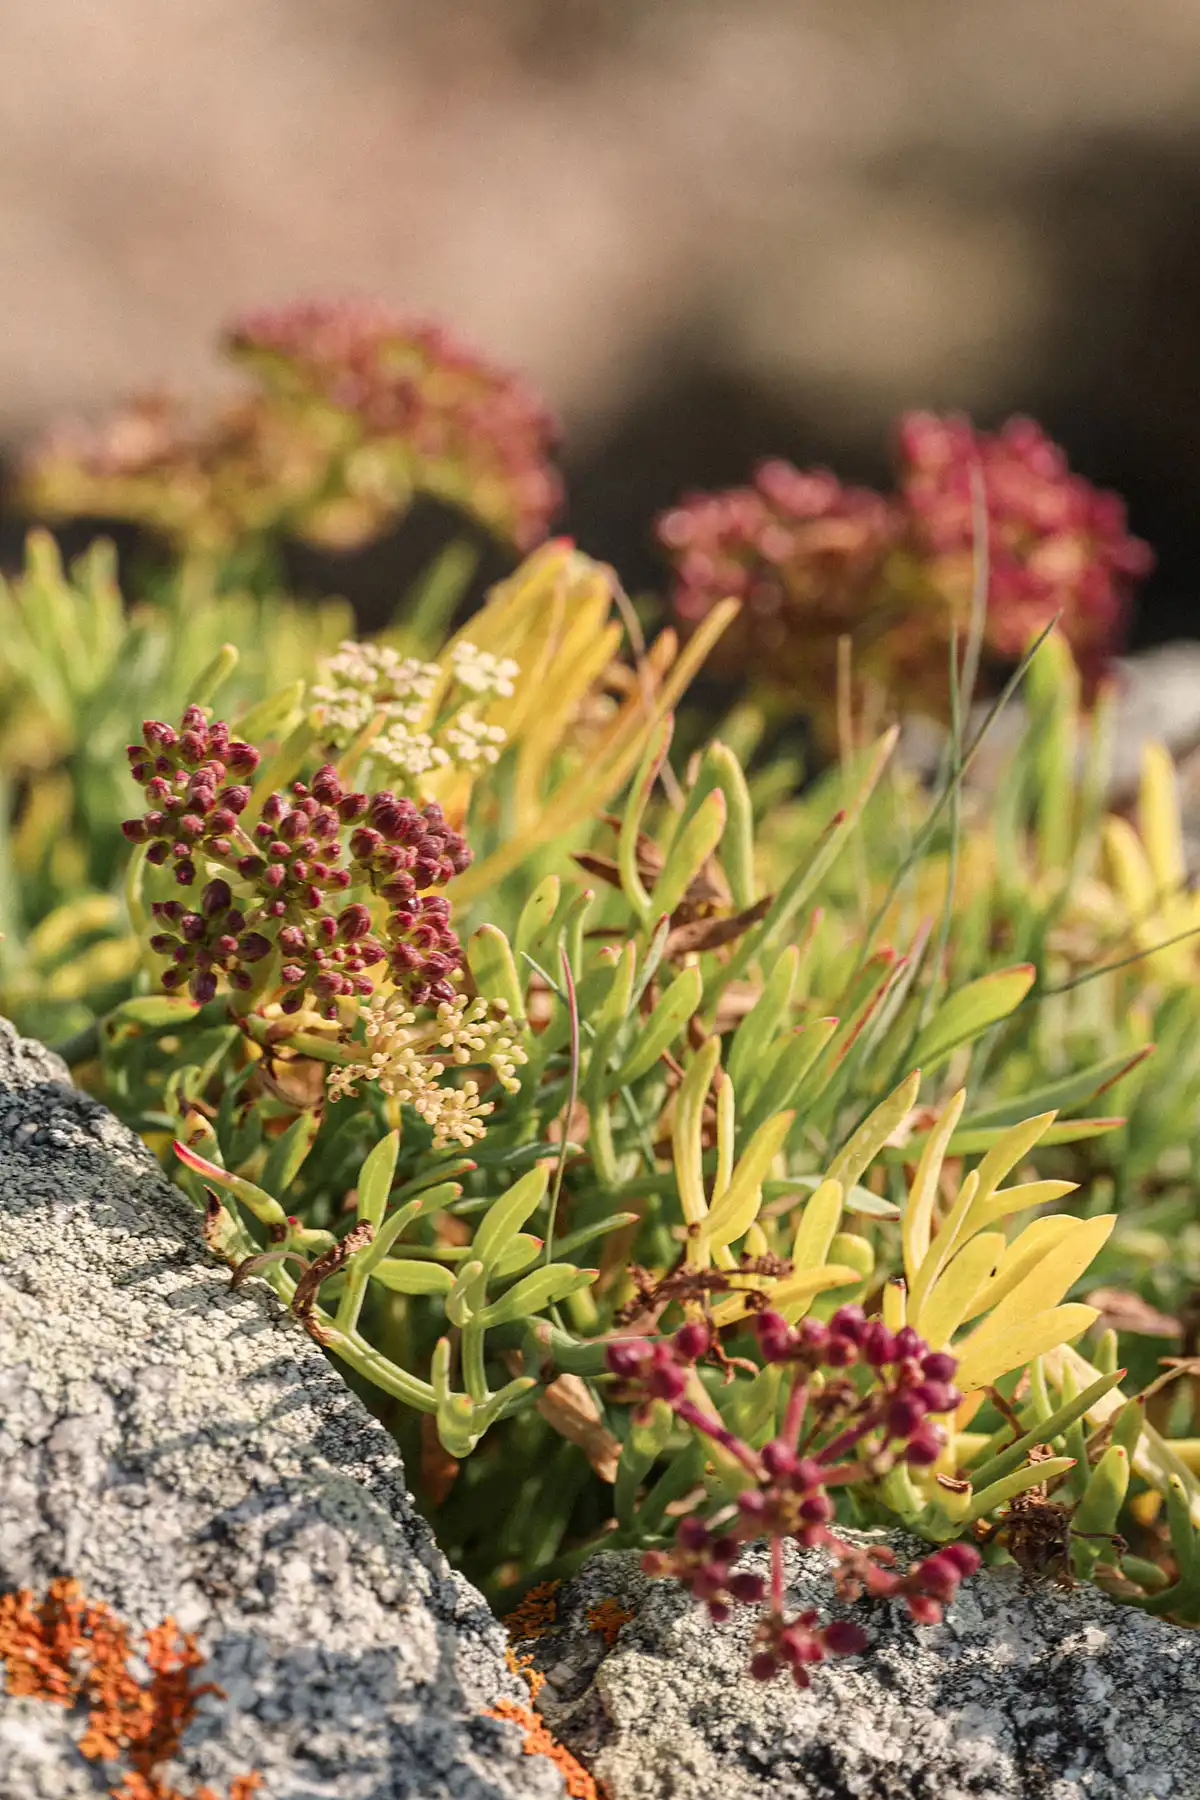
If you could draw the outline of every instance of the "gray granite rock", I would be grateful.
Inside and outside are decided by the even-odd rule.
[[[1093,1588],[1028,1587],[1014,1569],[986,1570],[965,1584],[940,1627],[914,1627],[900,1605],[865,1602],[853,1609],[872,1639],[863,1656],[822,1666],[804,1694],[783,1678],[761,1686],[745,1675],[752,1624],[747,1617],[716,1628],[673,1582],[645,1580],[630,1556],[598,1555],[559,1597],[558,1628],[536,1645],[538,1665],[548,1674],[538,1704],[551,1727],[604,1781],[610,1800],[1039,1800],[1193,1800],[1200,1796],[1200,1633],[1186,1632],[1110,1602]],[[830,1589],[825,1555],[789,1551],[790,1604],[828,1609]],[[613,1597],[632,1613],[610,1650],[588,1620],[589,1610]]]
[[[204,1700],[173,1772],[182,1787],[208,1780],[222,1792],[233,1774],[258,1768],[269,1800],[538,1800],[562,1793],[561,1779],[546,1758],[522,1756],[519,1730],[481,1715],[499,1696],[528,1697],[504,1666],[502,1635],[479,1596],[448,1568],[411,1503],[394,1443],[260,1282],[236,1291],[203,1249],[196,1216],[137,1141],[100,1106],[71,1090],[61,1062],[0,1023],[0,1589],[25,1584],[40,1594],[54,1576],[72,1575],[140,1632],[170,1614],[197,1635],[226,1698]],[[62,1714],[44,1703],[0,1697],[0,1800],[60,1800],[107,1791],[100,1772],[78,1755]]]

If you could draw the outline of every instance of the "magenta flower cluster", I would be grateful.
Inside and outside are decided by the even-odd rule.
[[[1061,449],[1031,419],[1013,418],[996,433],[979,432],[965,416],[909,413],[898,422],[898,484],[889,497],[843,484],[828,471],[802,471],[781,460],[764,462],[746,487],[691,497],[658,519],[658,537],[675,570],[674,612],[691,629],[726,594],[740,598],[744,609],[718,649],[732,669],[794,690],[819,719],[831,716],[838,637],[851,636],[858,675],[878,680],[902,701],[946,709],[948,648],[953,626],[967,630],[975,578],[978,496],[986,518],[987,598],[984,644],[995,663],[1011,663],[1056,616],[1087,682],[1095,682],[1121,645],[1134,583],[1152,566],[1148,546],[1128,534],[1124,504],[1071,472]]]
[[[470,863],[471,852],[435,803],[422,806],[386,791],[372,796],[346,790],[332,764],[319,769],[309,785],[296,781],[286,796],[274,790],[263,798],[251,825],[252,779],[261,758],[256,748],[231,738],[229,726],[190,706],[178,731],[161,721],[145,722],[142,743],[127,748],[131,771],[146,793],[147,811],[122,826],[128,840],[144,846],[149,863],[172,866],[180,887],[193,888],[203,863],[210,875],[197,901],[156,901],[152,912],[162,929],[151,940],[151,949],[171,960],[161,979],[169,990],[184,988],[200,1004],[215,997],[220,974],[238,991],[254,987],[253,967],[276,953],[282,1010],[296,1013],[309,1001],[334,1018],[338,999],[371,994],[370,969],[382,964],[415,1005],[452,1000],[463,955],[441,887]],[[379,896],[388,908],[380,937],[374,936],[369,905],[347,897],[356,886]]]
[[[901,1463],[920,1469],[935,1463],[946,1441],[939,1418],[952,1412],[963,1397],[953,1385],[955,1358],[931,1349],[911,1327],[894,1333],[855,1306],[845,1306],[826,1324],[811,1318],[792,1328],[777,1312],[763,1311],[753,1322],[764,1362],[789,1366],[792,1372],[782,1429],[761,1448],[751,1447],[691,1396],[692,1369],[713,1347],[708,1324],[689,1321],[671,1339],[619,1339],[607,1346],[606,1361],[623,1397],[643,1409],[656,1400],[670,1405],[677,1417],[711,1439],[740,1464],[747,1478],[735,1505],[711,1522],[695,1514],[680,1521],[672,1548],[649,1551],[642,1560],[646,1573],[680,1580],[718,1623],[738,1604],[764,1606],[750,1672],[764,1680],[786,1667],[799,1686],[808,1686],[808,1667],[828,1657],[860,1650],[867,1640],[859,1625],[842,1619],[822,1624],[813,1610],[788,1618],[785,1613],[782,1545],[787,1538],[806,1548],[824,1546],[833,1555],[835,1588],[844,1600],[870,1596],[902,1598],[917,1622],[936,1622],[961,1580],[979,1567],[979,1553],[967,1544],[948,1545],[900,1574],[888,1547],[849,1545],[829,1529],[836,1512],[830,1490],[880,1478]],[[771,1582],[736,1565],[745,1544],[765,1536],[771,1547]]]

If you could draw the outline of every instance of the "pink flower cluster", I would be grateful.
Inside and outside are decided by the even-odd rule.
[[[789,1619],[785,1615],[782,1545],[787,1538],[806,1548],[824,1546],[833,1554],[835,1588],[849,1602],[863,1595],[903,1598],[914,1620],[935,1623],[962,1579],[979,1567],[979,1553],[964,1543],[948,1545],[900,1574],[887,1546],[860,1547],[844,1542],[829,1528],[836,1512],[830,1489],[877,1479],[902,1462],[919,1469],[935,1463],[946,1440],[938,1418],[950,1414],[963,1398],[952,1382],[956,1359],[931,1350],[911,1327],[894,1333],[856,1306],[845,1306],[826,1324],[809,1318],[793,1329],[778,1313],[764,1311],[753,1322],[764,1362],[791,1366],[792,1379],[781,1433],[755,1450],[691,1396],[693,1367],[713,1346],[708,1325],[690,1321],[668,1340],[624,1339],[610,1343],[605,1357],[622,1396],[642,1409],[659,1400],[739,1462],[747,1478],[734,1508],[711,1523],[694,1514],[680,1521],[672,1548],[652,1550],[642,1560],[647,1573],[679,1579],[720,1623],[736,1604],[765,1605],[750,1671],[762,1680],[787,1667],[798,1685],[808,1686],[810,1664],[862,1649],[867,1641],[859,1626],[845,1620],[821,1624],[812,1610]],[[771,1545],[771,1582],[735,1565],[746,1543],[765,1536]],[[866,1383],[847,1373],[857,1367]]]
[[[347,549],[369,541],[401,518],[419,493],[461,508],[523,553],[543,540],[561,500],[561,481],[550,459],[558,431],[543,405],[520,380],[477,357],[448,332],[367,302],[302,303],[248,314],[227,330],[223,347],[256,375],[256,384],[206,416],[161,393],[137,398],[96,428],[67,423],[49,434],[23,465],[21,483],[28,510],[45,517],[82,516],[129,519],[187,549],[222,553],[275,532]]]
[[[192,887],[199,878],[198,858],[225,871],[209,878],[197,902],[156,901],[152,912],[164,929],[151,938],[151,949],[171,960],[161,979],[168,990],[183,987],[201,1004],[215,997],[220,973],[235,990],[254,986],[251,968],[277,951],[282,1010],[296,1013],[310,996],[327,1017],[336,1017],[338,998],[369,995],[374,989],[367,970],[382,963],[415,1005],[451,1000],[462,953],[441,888],[470,864],[471,851],[437,806],[382,792],[372,796],[345,790],[332,764],[319,769],[310,783],[266,795],[249,830],[244,822],[254,796],[250,780],[228,783],[229,774],[252,777],[260,761],[257,749],[233,739],[225,722],[208,723],[202,708],[189,707],[178,731],[158,720],[144,723],[142,744],[128,746],[131,773],[144,788],[148,809],[122,826],[128,840],[146,846],[147,860],[156,865],[171,863],[180,887]],[[356,886],[377,894],[388,906],[381,941],[372,935],[372,911],[360,900],[337,908],[337,898]]]
[[[986,502],[988,545],[988,642],[999,657],[1014,661],[1057,612],[1085,677],[1096,678],[1123,637],[1133,584],[1150,571],[1154,559],[1147,544],[1127,534],[1125,505],[1116,494],[1098,490],[1070,470],[1064,453],[1031,418],[1011,418],[997,433],[977,433],[967,418],[916,412],[905,415],[899,424],[899,495],[907,552],[925,566],[928,577],[960,613],[969,603],[974,573],[974,507],[971,469],[978,469]]]
[[[899,421],[897,491],[888,497],[844,484],[827,471],[801,471],[778,459],[760,464],[750,486],[690,498],[658,519],[658,536],[676,574],[672,605],[684,629],[693,628],[721,598],[732,594],[744,607],[717,650],[729,669],[793,691],[821,726],[831,720],[839,636],[853,639],[857,675],[878,680],[905,704],[946,710],[948,649],[953,626],[967,629],[975,576],[976,494],[981,485],[987,522],[987,602],[985,645],[992,661],[1012,663],[1056,615],[1087,681],[1095,681],[1121,643],[1134,583],[1152,566],[1149,548],[1127,532],[1123,502],[1071,473],[1063,453],[1032,420],[1012,419],[997,433],[979,432],[964,416],[909,413]]]
[[[517,377],[501,372],[471,353],[444,327],[415,321],[382,305],[366,302],[310,302],[251,312],[232,323],[225,340],[234,355],[256,366],[272,386],[301,399],[315,399],[355,418],[368,440],[383,445],[403,443],[414,464],[458,471],[480,514],[524,552],[543,540],[561,499],[561,482],[548,461],[557,428],[541,402]]]

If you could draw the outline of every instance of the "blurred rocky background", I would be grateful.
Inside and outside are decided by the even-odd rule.
[[[1160,554],[1136,624],[1140,643],[1192,634],[1200,511],[1200,4],[1191,0],[865,0],[375,0],[9,0],[0,10],[0,218],[6,250],[0,361],[0,443],[7,452],[62,413],[98,413],[132,387],[212,388],[214,329],[232,310],[306,295],[369,294],[448,320],[490,355],[518,366],[543,388],[566,426],[567,527],[638,586],[656,577],[649,520],[685,488],[737,481],[768,451],[880,481],[889,422],[904,405],[967,408],[984,424],[1019,410],[1037,415],[1085,475],[1126,495],[1133,526]],[[369,613],[396,587],[386,553],[342,572]]]

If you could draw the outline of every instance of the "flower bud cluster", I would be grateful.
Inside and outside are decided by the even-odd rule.
[[[547,458],[557,432],[549,414],[521,381],[476,357],[442,327],[416,322],[379,304],[337,302],[300,304],[250,313],[236,321],[226,336],[230,351],[262,374],[269,388],[294,404],[329,406],[352,419],[360,435],[360,451],[349,458],[352,483],[357,460],[380,481],[426,488],[446,498],[464,501],[479,517],[524,551],[541,541],[561,497],[560,483]]]
[[[160,721],[145,721],[142,743],[128,746],[127,754],[133,777],[144,789],[149,808],[140,818],[124,822],[122,829],[128,841],[146,846],[147,860],[156,866],[171,863],[180,886],[191,886],[197,878],[197,856],[206,852],[223,859],[233,855],[240,819],[252,795],[248,782],[261,760],[256,748],[231,738],[229,727],[221,720],[210,725],[201,707],[191,706],[185,710],[179,731]]]
[[[1085,678],[1099,676],[1124,633],[1133,583],[1151,569],[1153,559],[1147,544],[1127,534],[1125,506],[1116,494],[1100,491],[1070,470],[1063,452],[1031,418],[1012,418],[996,434],[978,433],[966,417],[915,412],[902,417],[898,431],[900,500],[905,517],[906,551],[920,561],[928,580],[960,617],[969,606],[974,573],[975,503],[972,471],[977,468],[986,504],[988,547],[988,644],[1001,659],[1014,661],[1057,613]]]
[[[826,471],[802,471],[781,460],[761,464],[750,486],[689,498],[658,520],[658,538],[675,570],[674,608],[683,627],[692,628],[727,594],[741,599],[744,608],[717,648],[731,670],[794,689],[820,721],[831,712],[840,635],[854,639],[855,673],[882,681],[909,702],[945,710],[947,653],[953,628],[967,630],[976,572],[977,492],[981,487],[986,519],[988,585],[984,645],[994,661],[1012,663],[1055,615],[1086,679],[1097,677],[1120,646],[1133,585],[1152,565],[1148,546],[1127,534],[1123,503],[1070,472],[1063,452],[1030,419],[1011,419],[998,433],[979,433],[965,417],[910,413],[898,422],[898,486],[890,497],[844,485]]]
[[[558,431],[544,407],[519,380],[477,358],[447,332],[368,304],[334,303],[293,306],[250,314],[233,324],[223,347],[257,377],[255,384],[212,413],[193,413],[171,396],[154,394],[134,400],[97,428],[74,424],[58,428],[39,445],[22,470],[22,488],[31,509],[42,516],[124,518],[167,536],[183,548],[221,549],[275,530],[344,549],[363,544],[391,526],[421,492],[460,507],[521,552],[540,543],[561,500],[561,482],[549,459]]]
[[[891,1552],[847,1545],[829,1528],[836,1512],[830,1489],[876,1479],[901,1462],[919,1470],[936,1463],[946,1440],[937,1418],[953,1411],[963,1398],[953,1384],[955,1357],[935,1351],[910,1326],[894,1332],[849,1304],[824,1322],[808,1318],[795,1328],[773,1310],[755,1315],[754,1327],[765,1363],[792,1366],[793,1386],[783,1432],[757,1450],[735,1436],[713,1413],[696,1403],[693,1367],[713,1346],[708,1324],[692,1320],[668,1339],[623,1338],[607,1345],[606,1366],[619,1383],[618,1396],[644,1408],[658,1400],[740,1462],[749,1479],[716,1526],[694,1515],[680,1521],[672,1548],[649,1551],[642,1561],[647,1573],[679,1579],[720,1623],[735,1604],[761,1604],[768,1598],[762,1578],[735,1566],[744,1545],[764,1536],[777,1547],[787,1538],[806,1548],[824,1546],[834,1556],[837,1591],[848,1601],[867,1594],[904,1599],[914,1620],[935,1623],[960,1580],[979,1566],[978,1552],[963,1543],[949,1546],[898,1574]],[[865,1638],[859,1627],[840,1620],[821,1626],[814,1611],[785,1620],[777,1555],[776,1576],[756,1641],[751,1673],[763,1680],[786,1668],[799,1686],[808,1686],[810,1664],[863,1648]]]
[[[335,1018],[339,999],[368,997],[375,987],[368,971],[382,965],[412,1005],[452,1002],[463,952],[449,919],[449,902],[437,890],[468,865],[471,852],[434,804],[421,807],[388,791],[371,796],[346,790],[332,765],[318,770],[311,783],[267,795],[247,830],[252,789],[247,781],[224,785],[228,773],[251,776],[259,760],[256,749],[230,739],[228,725],[207,722],[200,707],[188,708],[179,732],[158,721],[146,722],[142,744],[128,747],[131,771],[144,788],[150,808],[122,828],[154,864],[171,863],[180,886],[193,887],[203,864],[222,869],[207,882],[197,905],[159,901],[153,910],[160,926],[151,947],[171,960],[162,980],[169,989],[184,986],[198,1002],[213,998],[222,972],[235,989],[253,986],[251,966],[276,953],[284,1012],[299,1012],[308,1001]],[[387,904],[381,936],[374,936],[371,910],[364,902],[338,903],[353,886],[367,887]],[[349,857],[341,839],[349,831]]]

